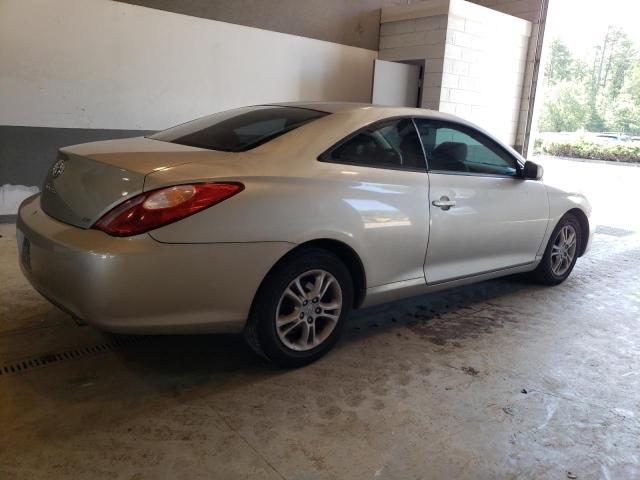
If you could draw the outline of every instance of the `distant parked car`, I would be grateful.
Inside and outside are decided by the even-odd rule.
[[[635,137],[631,137],[631,141],[634,142],[640,142],[640,136],[633,136]]]
[[[191,333],[244,332],[249,344],[260,354],[281,365],[298,366],[319,358],[335,344],[351,309],[521,272],[530,272],[550,286],[564,282],[592,240],[591,208],[585,197],[573,191],[563,191],[542,182],[542,167],[525,159],[496,138],[460,118],[428,110],[339,103],[300,103],[246,107],[212,115],[147,137],[92,143],[63,148],[48,174],[42,193],[23,201],[17,225],[21,268],[33,286],[54,304],[103,330],[128,333]]]
[[[632,139],[627,135],[615,133],[603,133],[601,134],[596,134],[595,137],[596,141],[607,143],[619,143],[628,142]]]
[[[570,144],[578,142],[585,137],[585,132],[540,132],[539,137],[543,143],[553,143]]]

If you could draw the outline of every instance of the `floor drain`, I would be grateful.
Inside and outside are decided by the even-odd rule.
[[[634,231],[613,227],[601,225],[596,226],[596,233],[601,234],[618,237],[623,237],[631,235],[635,233]]]
[[[64,361],[107,352],[116,350],[141,343],[152,337],[144,336],[123,336],[104,343],[83,347],[58,353],[49,353],[20,360],[4,366],[0,366],[0,376],[20,373],[37,368],[60,363]]]

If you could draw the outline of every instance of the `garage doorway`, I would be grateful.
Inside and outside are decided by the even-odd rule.
[[[574,188],[586,194],[592,203],[594,222],[606,229],[613,227],[627,231],[640,232],[640,219],[635,210],[635,192],[640,181],[640,32],[637,28],[637,19],[640,14],[640,3],[626,0],[611,0],[605,9],[599,0],[552,0],[549,5],[531,139],[534,161],[544,164],[546,181]]]

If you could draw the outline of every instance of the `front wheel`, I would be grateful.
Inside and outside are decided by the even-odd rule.
[[[285,367],[297,367],[313,362],[328,352],[338,340],[345,320],[350,312],[353,300],[353,289],[352,280],[348,270],[340,260],[330,252],[320,249],[310,248],[295,252],[274,268],[263,282],[256,296],[245,333],[249,345],[259,354],[278,365]]]
[[[563,282],[570,274],[574,267],[577,260],[582,239],[582,232],[580,223],[574,215],[570,214],[566,214],[558,223],[551,236],[541,262],[533,273],[535,279],[547,285],[556,285]]]

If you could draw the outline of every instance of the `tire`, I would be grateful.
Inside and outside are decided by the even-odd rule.
[[[543,284],[552,286],[557,285],[565,281],[572,271],[577,260],[582,242],[582,231],[580,223],[573,214],[567,214],[561,218],[551,235],[542,259],[540,263],[532,275],[535,280]],[[566,249],[567,244],[562,245],[562,240],[562,235],[572,231],[576,233],[573,242],[573,247]],[[562,256],[562,252],[566,252],[562,264],[562,268],[557,268],[559,255]],[[563,246],[558,247],[558,243]]]
[[[250,346],[260,355],[279,366],[288,368],[304,366],[317,360],[326,354],[338,341],[353,304],[353,283],[349,271],[338,257],[326,250],[315,248],[306,248],[294,252],[274,267],[264,280],[255,297],[245,331],[245,338]],[[318,295],[316,289],[325,290]],[[340,308],[334,308],[339,302]]]

